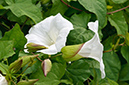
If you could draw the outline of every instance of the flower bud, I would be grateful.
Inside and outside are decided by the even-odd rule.
[[[33,84],[39,80],[37,79],[33,79],[29,80],[22,80],[17,83],[17,85],[35,85]]]
[[[23,60],[21,59],[22,60],[17,60],[10,64],[9,69],[9,70],[11,73],[15,73],[19,71],[21,67]]]
[[[45,77],[46,77],[48,73],[51,69],[52,65],[51,61],[49,59],[45,59],[41,64],[42,69]]]
[[[34,60],[38,55],[30,55],[26,56],[23,56],[18,59],[19,60],[21,60],[22,58],[23,62],[21,67],[23,67],[27,64],[28,64]]]
[[[0,73],[0,85],[8,85],[8,83],[4,76],[3,77]]]
[[[82,56],[78,54],[78,53],[82,47],[84,45],[82,44],[78,44],[80,45],[75,45],[67,46],[63,47],[61,51],[63,53],[62,58],[63,56],[64,60],[69,61],[74,61],[79,59],[83,57]]]
[[[45,47],[45,46],[33,43],[28,43],[27,46],[28,51],[31,52],[36,52],[38,50],[47,49],[47,47]]]

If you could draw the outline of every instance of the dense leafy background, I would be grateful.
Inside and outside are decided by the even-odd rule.
[[[31,85],[36,81],[35,85],[59,85],[57,84],[64,85],[129,85],[129,32],[128,34],[129,26],[129,0],[0,0],[0,71],[8,80],[10,85],[15,85],[15,83],[22,83],[27,85]],[[41,62],[37,59],[31,54],[27,54],[23,52],[24,46],[27,40],[26,40],[25,36],[30,28],[35,24],[52,15],[56,15],[57,13],[61,13],[63,17],[64,17],[72,23],[75,29],[71,31],[67,38],[67,45],[81,44],[89,40],[93,37],[94,33],[87,28],[88,22],[92,21],[99,20],[99,34],[101,41],[104,46],[104,51],[103,58],[105,66],[106,78],[101,79],[101,74],[99,68],[99,63],[92,59],[82,59],[69,63],[65,62],[63,58],[60,56],[50,58],[53,64],[51,69],[46,78],[43,74],[41,67]],[[49,56],[41,53],[40,53],[39,57],[43,60]],[[12,64],[17,64],[18,66],[13,67]],[[17,69],[17,74],[12,70]],[[22,56],[28,57],[30,58],[25,58],[21,57]],[[24,64],[18,63],[24,61]],[[21,60],[17,60],[20,56]],[[31,79],[39,79],[38,81]],[[29,79],[30,81],[25,81]],[[29,82],[29,84],[25,83]]]

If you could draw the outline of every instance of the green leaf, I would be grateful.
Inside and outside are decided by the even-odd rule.
[[[30,78],[37,78],[40,80],[36,82],[35,85],[58,85],[60,83],[60,79],[61,79],[65,72],[65,65],[63,65],[59,63],[53,63],[52,65],[52,69],[51,70],[47,75],[46,77],[45,77],[41,68],[40,66],[36,72],[32,74]]]
[[[27,41],[24,35],[20,29],[20,26],[17,24],[16,24],[13,29],[7,32],[6,32],[4,36],[1,40],[13,40],[14,42],[14,47],[18,49],[23,49],[26,42]]]
[[[7,74],[8,72],[8,66],[6,64],[2,63],[0,63],[0,70],[2,73],[3,74]]]
[[[78,28],[73,30],[72,30],[68,36],[67,44],[72,45],[76,44],[80,44],[84,43],[92,38],[94,34],[91,30],[87,30],[83,28]]]
[[[129,51],[129,46],[122,46],[121,51],[122,55],[126,60],[129,64],[129,52],[126,51]]]
[[[107,14],[106,8],[106,4],[105,0],[78,0],[79,2],[85,9],[90,11],[91,12],[95,13],[99,21],[99,24],[102,28],[104,26],[106,19],[106,12]]]
[[[31,0],[16,0],[14,3],[13,0],[5,0],[6,2],[9,6],[4,7],[7,9],[10,9],[13,13],[14,14],[18,17],[20,17],[24,15],[28,16],[29,17],[36,23],[40,22],[42,20],[42,16],[41,13],[40,8],[39,8],[36,6],[32,4]]]
[[[89,79],[90,73],[89,66],[87,62],[84,61],[86,60],[79,60],[77,61],[76,61],[69,66],[67,68],[66,72],[68,77],[72,79],[74,84],[75,84],[80,81],[83,82],[87,80],[88,77]]]
[[[65,12],[68,8],[68,7],[59,0],[52,0],[53,6],[52,4],[52,9],[50,10],[50,14],[54,15],[58,13],[64,14]],[[63,0],[65,1],[67,0]]]
[[[4,58],[7,58],[13,55],[14,54],[16,53],[13,51],[13,41],[0,41],[0,60]]]
[[[120,34],[125,35],[125,34],[128,30],[128,26],[123,15],[123,14],[122,10],[121,12],[119,12],[112,14],[108,16],[108,19],[111,25],[114,26],[117,31],[117,34]]]
[[[126,64],[122,66],[120,73],[119,80],[124,81],[125,81],[129,80],[129,64]]]
[[[121,4],[127,1],[128,0],[111,0],[116,4]]]
[[[76,15],[78,14],[74,14],[70,19],[70,20],[74,26],[74,28],[87,28],[87,25],[91,17],[91,15],[84,12],[81,12],[83,13]]]
[[[117,81],[119,76],[119,72],[121,67],[120,61],[116,53],[114,52],[107,52],[109,53],[104,53],[103,56],[105,68],[106,76],[111,79],[115,81]]]
[[[8,18],[8,20],[13,21],[13,22],[17,22],[18,24],[23,25],[24,22],[26,25],[31,25],[35,23],[31,19],[27,18],[27,16],[24,15],[20,17],[18,17],[12,13],[10,10],[7,14],[8,17],[7,18]],[[26,21],[26,24],[25,21]],[[27,20],[27,21],[26,20]]]

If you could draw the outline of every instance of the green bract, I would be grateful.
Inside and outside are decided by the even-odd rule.
[[[63,47],[61,51],[63,54],[62,58],[63,57],[66,61],[73,61],[77,60],[84,57],[82,57],[82,56],[78,54],[78,53],[83,45],[84,44],[79,44],[81,45],[77,45],[67,46]]]

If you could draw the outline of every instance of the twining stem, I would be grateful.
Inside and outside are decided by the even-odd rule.
[[[42,62],[44,60],[42,60],[38,57],[36,57],[38,60]]]
[[[121,11],[129,7],[129,5],[125,7],[114,11],[107,13],[108,15]]]
[[[76,8],[68,4],[62,0],[60,1],[69,7],[73,8],[74,9],[79,11],[83,11],[83,10]]]
[[[109,15],[123,10],[129,7],[129,5],[125,7],[111,12],[106,13]],[[76,8],[68,4],[62,0],[60,1],[69,7],[73,8],[74,9],[79,11],[83,11],[83,10]],[[85,12],[87,12],[86,10]]]
[[[27,18],[23,24],[21,28],[21,31],[28,20],[29,18],[27,16]]]

